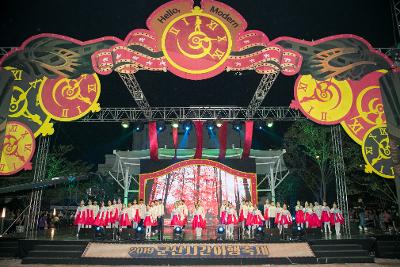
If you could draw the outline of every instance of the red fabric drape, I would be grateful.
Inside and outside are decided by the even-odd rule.
[[[253,130],[253,126],[254,122],[252,121],[245,121],[245,130],[244,143],[243,150],[242,159],[245,159],[249,157],[252,143]]]
[[[196,121],[192,122],[194,123],[196,134],[196,150],[194,158],[200,158],[202,157],[203,139],[203,122],[201,121]]]
[[[158,160],[158,146],[157,131],[156,122],[149,122],[148,125],[149,136],[150,150],[150,159],[153,160]]]
[[[227,136],[227,129],[228,123],[224,121],[220,129],[219,130],[219,157],[220,159],[224,159],[226,154]]]
[[[177,157],[177,153],[178,139],[178,128],[172,128],[173,143],[175,151],[175,158]]]

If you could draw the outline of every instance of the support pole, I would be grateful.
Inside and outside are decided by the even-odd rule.
[[[271,197],[272,201],[274,202],[276,201],[275,196],[275,179],[274,172],[272,167],[270,167],[270,181]]]
[[[124,178],[124,203],[127,207],[128,201],[129,185],[130,185],[129,180],[129,168],[126,168]]]

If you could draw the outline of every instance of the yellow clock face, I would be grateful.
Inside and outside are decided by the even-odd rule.
[[[386,125],[379,125],[370,129],[366,134],[363,141],[362,147],[362,151],[364,159],[366,163],[365,168],[365,173],[374,173],[385,178],[395,178],[394,174],[394,170],[393,163],[391,159],[391,149],[389,145],[389,138],[388,134],[386,130]]]
[[[224,70],[224,64],[230,54],[232,46],[232,40],[230,32],[224,23],[219,19],[209,14],[203,13],[199,7],[195,7],[191,13],[187,13],[173,19],[166,27],[162,35],[161,45],[163,53],[168,62],[170,71],[180,76],[196,79],[214,76]]]
[[[35,149],[35,139],[34,135],[30,129],[24,124],[20,122],[12,121],[7,122],[6,130],[0,164],[0,175],[10,175],[15,173],[23,169],[28,170],[32,169],[31,160],[33,156]]]
[[[295,87],[295,97],[298,103],[299,107],[306,116],[312,120],[320,124],[336,124],[343,120],[350,110],[353,102],[353,96],[351,87],[347,81],[339,81],[333,78],[323,81],[316,80],[310,75],[302,75],[297,79]]]

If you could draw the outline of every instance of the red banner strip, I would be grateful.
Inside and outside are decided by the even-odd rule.
[[[158,146],[157,131],[156,122],[153,121],[148,123],[149,136],[150,150],[150,159],[153,160],[158,160]]]
[[[227,129],[228,123],[224,121],[220,129],[219,130],[219,157],[220,159],[224,159],[226,155],[227,137]]]
[[[245,133],[243,150],[242,159],[245,159],[249,157],[252,143],[253,130],[253,126],[254,122],[252,121],[245,121]]]
[[[192,122],[194,123],[196,134],[196,150],[194,158],[200,158],[202,157],[203,139],[203,122],[201,121],[196,121]]]
[[[172,129],[173,143],[175,151],[175,157],[174,155],[175,159],[177,157],[177,153],[178,139],[178,128],[174,128],[174,126]]]

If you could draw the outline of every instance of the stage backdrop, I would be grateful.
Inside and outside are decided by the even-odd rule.
[[[162,199],[166,209],[166,214],[165,218],[170,218],[174,205],[177,200],[184,200],[189,209],[189,213],[193,214],[194,202],[200,200],[206,211],[206,218],[216,223],[222,201],[228,200],[238,209],[242,199],[247,199],[256,204],[257,199],[256,182],[257,184],[256,167],[254,159],[242,160],[225,160],[221,162],[201,159],[183,160],[182,161],[170,160],[161,160],[157,162],[149,160],[142,160],[140,164],[141,168],[140,181],[140,198],[144,198],[146,203],[152,200]]]

